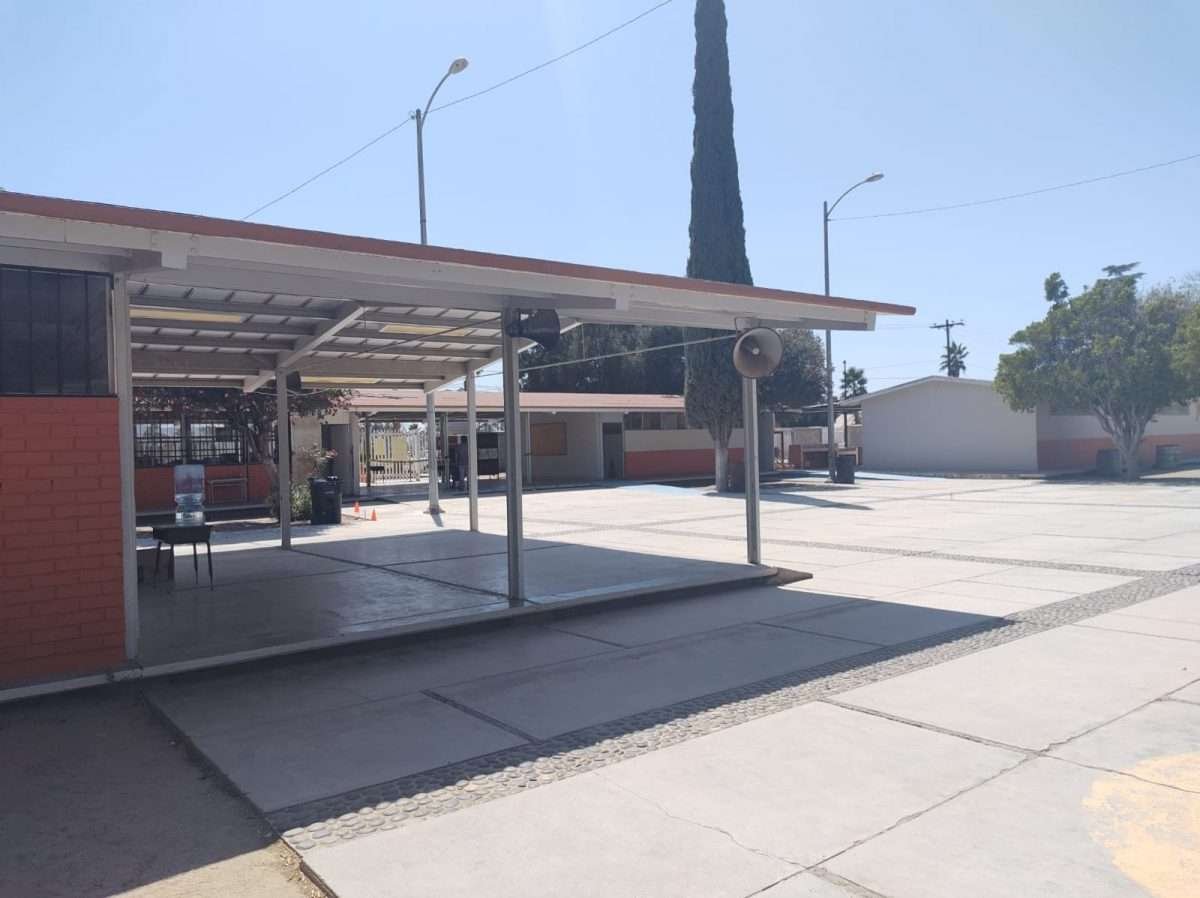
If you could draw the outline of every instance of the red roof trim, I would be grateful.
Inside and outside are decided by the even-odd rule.
[[[528,273],[561,276],[706,293],[721,293],[757,300],[794,302],[898,315],[915,315],[915,307],[820,295],[561,262],[339,234],[203,216],[0,191],[0,211],[215,237],[255,240],[279,244],[362,253],[389,257],[467,265]]]

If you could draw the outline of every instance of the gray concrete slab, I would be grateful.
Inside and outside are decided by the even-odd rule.
[[[893,645],[997,619],[992,616],[904,604],[895,599],[888,601],[857,602],[848,607],[835,607],[778,618],[772,621],[773,625],[789,627],[798,630],[883,645]]]
[[[743,724],[608,767],[600,775],[678,817],[730,834],[734,841],[757,851],[808,867],[1017,764],[1024,755],[816,702]]]
[[[319,558],[295,552],[289,552],[277,547],[244,549],[220,548],[213,552],[213,583],[218,586],[247,583],[349,570],[355,566],[351,563],[331,558]],[[191,550],[181,546],[176,554],[176,578],[173,588],[177,591],[195,589],[209,590],[206,555],[202,547],[199,551],[199,578],[195,577]],[[163,548],[161,562],[163,576],[157,585],[158,591],[169,592],[173,586],[165,579],[167,547]],[[156,589],[153,583],[145,583],[143,588]]]
[[[743,849],[721,833],[677,818],[591,773],[505,799],[471,807],[456,813],[308,852],[305,859],[340,898],[411,895],[444,898],[639,898],[722,898],[750,895],[798,871],[793,865]]]
[[[303,552],[355,563],[380,566],[399,565],[486,555],[504,555],[506,551],[506,538],[501,535],[446,528],[430,532],[389,534],[374,537],[306,544]],[[526,540],[526,550],[550,547],[556,544],[539,540]]]
[[[1152,782],[1200,793],[1200,706],[1180,701],[1158,701],[1053,750],[1052,756],[1082,764],[1130,773]]]
[[[1028,567],[1013,567],[1006,570],[981,576],[977,578],[980,582],[1036,589],[1044,589],[1070,593],[1076,595],[1110,588],[1124,584],[1137,578],[1091,572]]]
[[[142,632],[140,659],[143,664],[151,665],[193,658],[201,658],[339,636],[363,625],[376,629],[396,626],[425,615],[484,610],[501,606],[493,596],[382,570],[359,567],[323,574],[240,583],[208,589],[142,593],[139,598]]]
[[[523,672],[482,679],[443,690],[443,695],[538,737],[546,737],[790,672],[797,671],[874,649],[862,643],[748,623],[705,635],[694,636]]]
[[[1185,641],[1066,626],[841,694],[838,701],[1037,751],[1071,738],[1195,680],[1200,663],[1195,645]]]
[[[553,622],[551,626],[558,630],[603,640],[630,647],[718,629],[737,624],[768,619],[788,614],[846,604],[851,600],[843,596],[832,596],[775,587],[763,587],[700,596],[645,606],[620,609],[603,609]]]
[[[1186,621],[1166,620],[1129,614],[1112,612],[1091,618],[1082,623],[1081,626],[1169,638],[1184,639],[1200,643],[1200,624]]]
[[[985,598],[964,594],[957,589],[958,585],[972,581],[956,581],[955,583],[940,585],[934,588],[923,588],[911,590],[880,597],[878,601],[995,617],[1002,617],[1038,606],[1032,603],[1005,598]]]
[[[836,577],[840,580],[882,585],[902,590],[1003,572],[1007,565],[999,564],[920,557],[891,558],[887,557],[836,569]]]
[[[890,898],[1012,898],[1016,896],[1099,896],[1106,898],[1183,898],[1194,893],[1196,821],[1200,820],[1200,796],[1078,767],[1052,759],[1038,759],[1027,764],[846,852],[826,865],[829,870]]]
[[[422,694],[357,704],[285,720],[275,720],[231,730],[195,733],[193,742],[260,810],[270,811],[359,788],[519,744],[523,740],[506,731]]]
[[[592,546],[569,545],[529,553],[526,557],[527,596],[534,601],[581,597],[619,589],[623,591],[655,590],[681,583],[697,584],[710,580],[760,576],[761,571],[749,565],[715,562]],[[404,572],[445,582],[503,594],[507,588],[507,563],[504,555],[490,555],[449,560],[403,565]]]
[[[857,898],[853,893],[809,873],[799,873],[761,892],[759,898]]]
[[[1200,703],[1200,682],[1198,682],[1172,693],[1170,697],[1175,700]]]
[[[510,671],[520,670],[613,650],[599,641],[534,626],[522,626],[480,633],[435,636],[394,648],[330,658],[302,659],[286,666],[185,676],[150,684],[146,692],[155,705],[191,736],[231,730],[318,713]]]

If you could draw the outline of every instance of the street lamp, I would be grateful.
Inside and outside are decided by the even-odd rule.
[[[450,76],[460,73],[468,67],[469,61],[464,57],[459,57],[453,61],[432,92],[423,110],[419,109],[414,111],[412,115],[416,123],[417,157],[420,224],[420,236],[422,244],[428,244],[423,156],[423,127],[435,97],[442,86]]]
[[[832,483],[836,480],[836,444],[834,432],[835,426],[833,383],[834,368],[832,357],[831,330],[825,329],[825,336],[827,391],[827,429],[829,478]],[[864,184],[877,182],[885,176],[882,172],[875,172],[845,190],[832,204],[823,202],[824,273],[824,296],[830,296],[829,252],[829,225],[830,217],[837,205],[851,192]]]

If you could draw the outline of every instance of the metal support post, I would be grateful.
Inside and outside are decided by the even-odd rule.
[[[509,326],[518,320],[519,312],[514,309],[506,309],[503,314],[502,331],[503,387],[505,442],[505,463],[507,519],[508,596],[510,603],[519,604],[525,599],[525,584],[523,560],[523,516],[522,512],[523,462],[518,363],[517,340],[508,334]]]
[[[119,460],[121,496],[123,594],[125,651],[127,659],[133,660],[138,656],[140,631],[137,576],[135,474],[132,363],[129,300],[125,274],[118,274],[113,277],[112,305],[113,385],[118,398]]]
[[[437,453],[437,423],[435,411],[435,393],[431,391],[426,393],[426,420],[428,469],[427,473],[428,481],[428,506],[427,513],[440,515]]]
[[[468,366],[466,381],[467,405],[467,437],[468,471],[469,527],[472,532],[479,532],[478,492],[478,466],[476,369],[474,364]]]
[[[761,564],[760,500],[758,438],[757,381],[751,378],[743,378],[743,413],[745,488],[745,501],[747,544],[747,557],[750,564]]]
[[[281,533],[281,548],[290,550],[291,542],[291,446],[290,417],[287,385],[286,381],[287,375],[285,371],[277,369],[275,373],[277,414],[277,434],[279,513]]]

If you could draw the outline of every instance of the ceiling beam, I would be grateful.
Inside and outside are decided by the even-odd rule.
[[[283,317],[325,320],[335,320],[338,316],[339,310],[322,310],[300,306],[275,305],[266,303],[194,299],[157,296],[151,293],[130,297],[130,308],[157,309],[227,313],[250,315],[269,315]]]
[[[230,337],[209,337],[134,333],[130,336],[133,343],[160,346],[191,347],[196,348],[220,348],[257,350],[264,352],[284,352],[293,348],[295,341],[278,342]]]
[[[321,325],[313,335],[299,342],[295,348],[277,357],[275,366],[276,370],[287,370],[321,346],[329,342],[339,333],[352,325],[364,314],[365,310],[362,306],[355,305],[346,309],[334,320]],[[253,392],[269,381],[271,377],[260,373],[246,379],[243,390],[248,393]]]
[[[133,317],[131,321],[131,327],[152,328],[161,328],[186,331],[262,334],[269,335],[306,337],[313,335],[313,328],[305,326],[279,323],[274,324],[251,322],[226,322],[198,321],[192,322],[179,320]]]
[[[135,374],[209,374],[252,375],[274,364],[274,357],[240,353],[200,352],[176,351],[169,352],[141,350],[132,353],[133,361],[132,369]]]
[[[344,330],[340,336],[348,338],[360,338],[380,340],[387,340],[393,343],[419,341],[437,343],[450,343],[489,346],[498,346],[502,340],[499,336],[465,335],[451,333],[434,335],[417,333],[407,336],[402,333],[386,333],[378,329],[364,326],[356,326]]]
[[[466,363],[455,363],[417,362],[401,360],[359,359],[308,357],[293,367],[303,374],[314,376],[375,377],[426,381],[442,378],[462,377],[465,373]]]

